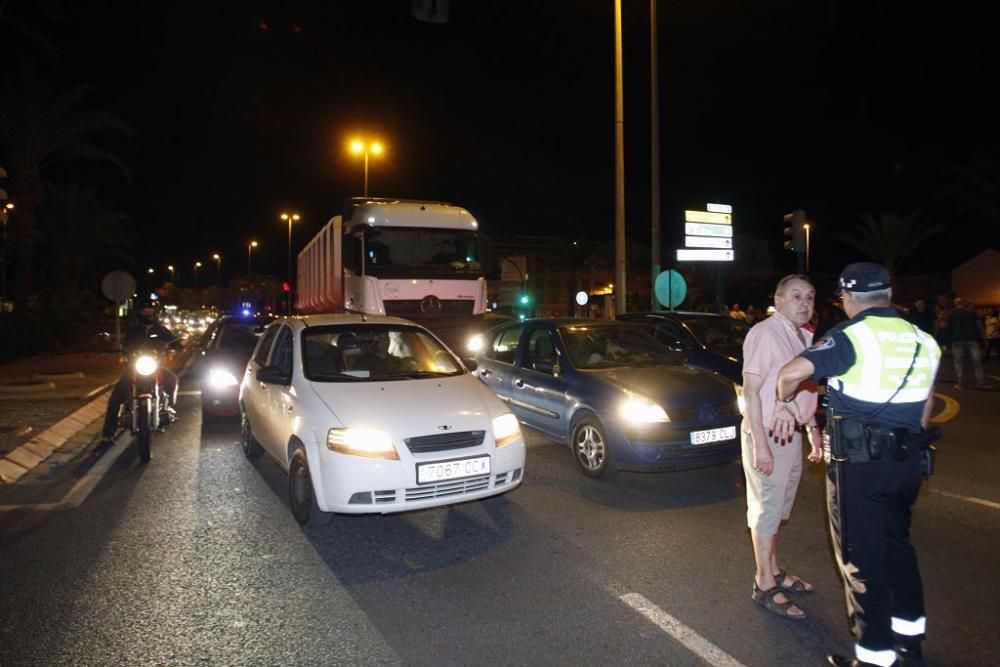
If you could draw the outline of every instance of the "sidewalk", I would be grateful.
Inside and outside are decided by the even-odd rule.
[[[103,352],[81,352],[37,356],[0,365],[0,483],[11,484],[47,458],[67,441],[90,424],[103,417],[107,399],[106,392],[122,373],[117,353]]]

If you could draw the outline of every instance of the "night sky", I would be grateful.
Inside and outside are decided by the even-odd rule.
[[[11,0],[6,10],[49,33],[63,60],[53,78],[94,84],[93,104],[116,114],[136,129],[133,141],[115,145],[132,172],[131,184],[104,175],[100,185],[116,195],[133,224],[136,268],[211,264],[211,252],[222,253],[224,275],[245,271],[247,241],[258,239],[253,268],[282,275],[287,257],[287,228],[277,217],[283,208],[300,211],[305,221],[294,231],[294,252],[362,186],[362,162],[345,151],[346,139],[357,131],[380,136],[389,152],[370,164],[370,195],[447,200],[467,207],[479,220],[482,231],[612,239],[614,229],[612,0],[507,1],[452,0],[447,24],[416,22],[408,0],[248,2],[144,2],[117,0],[65,1],[66,21],[44,19],[28,0]],[[966,211],[953,173],[985,156],[996,176],[998,101],[994,27],[974,4],[891,1],[687,0],[659,3],[662,204],[665,257],[682,235],[682,211],[712,201],[733,204],[736,231],[769,240],[783,269],[794,268],[793,255],[780,251],[783,212],[805,207],[814,224],[814,268],[831,271],[863,256],[829,238],[833,229],[854,226],[860,213],[923,211],[929,219],[950,223],[955,231],[916,257],[903,272],[950,268],[998,240],[997,222]],[[626,206],[628,235],[645,244],[649,237],[649,2],[625,0]]]

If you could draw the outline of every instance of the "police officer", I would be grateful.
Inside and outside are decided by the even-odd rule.
[[[168,328],[158,321],[158,302],[150,298],[137,301],[133,310],[138,322],[127,329],[123,343],[124,353],[126,357],[146,346],[153,346],[162,351],[180,351],[182,345],[179,340]],[[128,399],[131,374],[127,368],[110,394],[102,430],[101,449],[110,446],[118,424],[118,414],[123,403]],[[168,369],[162,367],[163,373],[161,378],[163,391],[168,395],[171,408],[175,402],[178,382],[176,375]]]
[[[829,411],[826,429],[832,446],[827,469],[828,511],[838,565],[845,584],[848,611],[856,640],[855,657],[829,655],[830,665],[897,665],[897,656],[908,664],[922,662],[921,647],[926,625],[922,586],[915,551],[909,540],[911,511],[921,484],[934,382],[941,351],[932,336],[907,322],[891,306],[890,275],[885,267],[871,263],[848,264],[839,277],[839,296],[850,319],[835,326],[821,340],[784,366],[779,373],[776,401],[776,431],[794,423],[795,404],[791,400],[802,380],[828,378]]]

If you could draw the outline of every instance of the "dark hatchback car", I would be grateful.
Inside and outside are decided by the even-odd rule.
[[[201,344],[203,358],[200,365],[202,379],[201,387],[203,419],[240,416],[238,400],[239,386],[254,348],[264,327],[275,318],[268,316],[242,317],[226,315],[220,318],[207,332]]]
[[[662,312],[630,313],[619,315],[618,319],[636,324],[650,333],[666,346],[685,355],[685,363],[717,373],[742,386],[743,359],[742,346],[750,327],[747,323],[724,315],[690,312],[664,311]]]
[[[741,418],[737,385],[716,374],[684,365],[682,356],[672,351],[638,327],[621,322],[597,320],[539,319],[505,324],[490,330],[476,358],[476,375],[504,400],[522,423],[568,445],[581,472],[590,477],[608,476],[618,469],[651,471],[689,468],[731,461],[739,455],[738,435]]]

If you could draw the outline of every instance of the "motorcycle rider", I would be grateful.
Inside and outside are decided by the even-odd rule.
[[[168,328],[158,321],[158,301],[149,298],[137,300],[132,311],[138,322],[127,329],[123,343],[123,352],[127,360],[133,353],[145,348],[155,348],[166,353],[168,359],[173,353],[182,350],[182,343]],[[128,398],[131,379],[131,370],[126,366],[125,370],[110,394],[102,431],[102,438],[99,447],[106,447],[113,443],[113,437],[118,426],[118,416],[121,407]],[[173,406],[176,401],[178,378],[172,371],[161,365],[159,370],[162,389],[168,397],[168,402],[171,419],[173,418]]]

